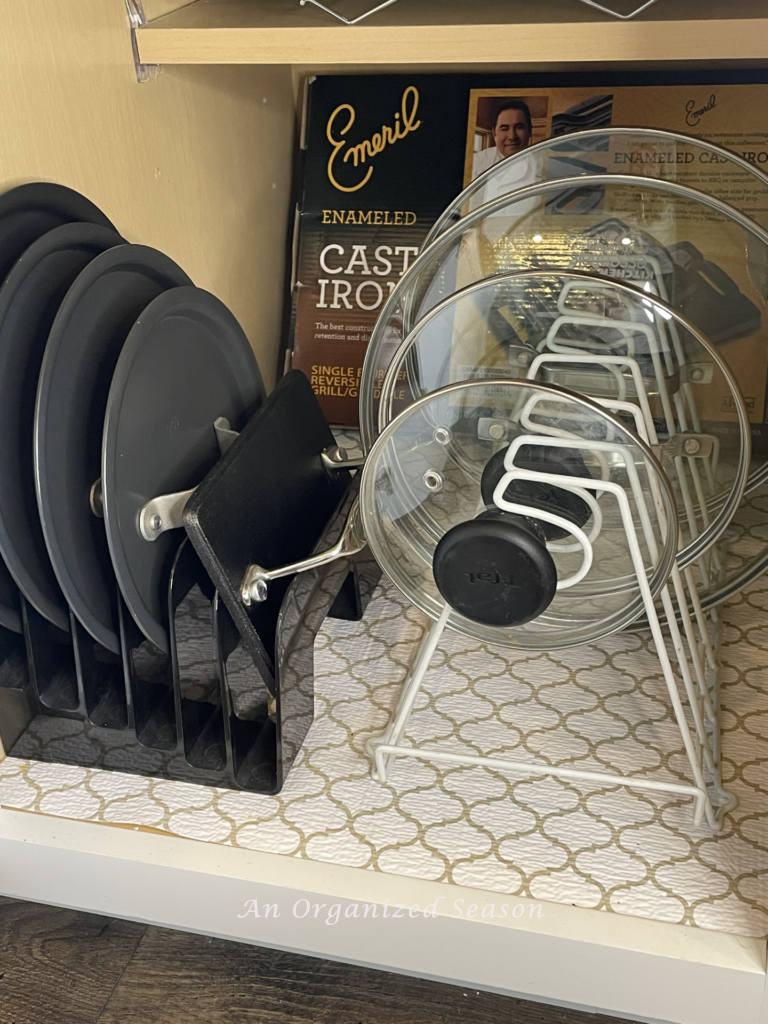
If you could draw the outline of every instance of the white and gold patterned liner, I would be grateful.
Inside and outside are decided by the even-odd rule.
[[[760,580],[727,607],[722,670],[724,781],[741,801],[721,836],[691,826],[691,802],[665,795],[541,779],[510,779],[481,768],[441,768],[409,760],[396,762],[387,786],[373,780],[363,746],[368,736],[384,726],[423,630],[424,618],[386,581],[377,591],[362,623],[326,621],[316,643],[316,719],[280,797],[273,797],[10,758],[0,764],[0,804],[84,820],[151,826],[198,840],[427,879],[757,937],[768,935],[768,687],[766,677],[768,581]],[[597,646],[533,655],[491,649],[456,634],[447,635],[434,661],[409,729],[413,740],[438,739],[461,750],[513,753],[518,758],[687,780],[688,767],[655,656],[646,634],[622,633]]]

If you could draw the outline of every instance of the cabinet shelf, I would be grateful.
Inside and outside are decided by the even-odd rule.
[[[500,65],[509,69],[591,64],[618,65],[676,62],[750,62],[768,59],[768,11],[763,0],[663,0],[633,21],[617,21],[570,0],[403,0],[354,26],[342,24],[312,5],[300,6],[297,0],[199,0],[151,22],[137,33],[142,61],[157,64],[300,64],[318,67],[351,67],[477,65]],[[353,16],[371,6],[360,0],[331,0],[344,15]]]

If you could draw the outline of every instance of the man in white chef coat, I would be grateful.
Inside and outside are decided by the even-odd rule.
[[[492,130],[494,146],[475,154],[473,162],[473,181],[483,175],[465,205],[470,212],[504,195],[509,195],[542,179],[541,158],[536,152],[526,153],[533,141],[532,119],[529,105],[520,98],[502,99],[497,109]],[[509,208],[503,206],[495,213],[488,215],[472,229],[471,244],[463,244],[456,252],[455,284],[457,288],[488,276],[490,264],[486,263],[498,242],[506,235],[513,233],[516,226],[539,207],[541,200],[538,196],[515,202],[511,200]],[[464,242],[470,243],[469,229]],[[481,239],[489,244],[486,248],[481,243]],[[508,159],[519,154],[524,154],[515,159]]]
[[[522,151],[530,146],[532,141],[532,122],[530,110],[527,104],[521,99],[510,99],[502,102],[497,112],[492,132],[494,146],[474,154],[472,174],[473,179],[486,170],[506,158]]]

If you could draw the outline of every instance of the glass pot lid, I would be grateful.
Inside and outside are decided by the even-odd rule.
[[[476,177],[456,198],[433,225],[424,242],[423,249],[454,223],[481,205],[540,181],[615,172],[678,182],[703,191],[739,210],[761,225],[768,226],[768,177],[754,164],[718,145],[680,133],[640,127],[604,127],[596,129],[557,134],[495,164]],[[588,191],[580,198],[586,205],[596,201],[595,192]],[[579,202],[578,186],[574,186],[573,202]]]
[[[363,444],[367,451],[376,436],[378,394],[387,369],[402,340],[425,314],[450,295],[472,283],[512,270],[556,269],[584,271],[624,281],[668,302],[714,343],[733,372],[754,423],[762,422],[768,372],[768,344],[761,342],[763,330],[768,330],[768,233],[745,216],[714,199],[673,182],[614,175],[541,183],[489,203],[468,215],[435,240],[407,271],[385,304],[369,341],[360,387],[360,419]],[[600,192],[600,202],[588,212],[569,210],[567,199],[573,182]],[[768,441],[758,433],[753,437],[755,470],[768,462]]]
[[[677,562],[683,567],[711,552],[700,564],[700,586],[705,592],[720,584],[727,569],[719,552],[710,550],[731,521],[744,493],[750,461],[750,428],[744,404],[733,377],[718,351],[681,315],[656,298],[619,282],[570,271],[527,271],[504,274],[478,282],[449,297],[422,318],[394,356],[382,385],[378,416],[379,431],[410,402],[451,383],[471,379],[515,378],[547,381],[591,397],[610,408],[652,446],[668,476],[675,495],[683,542]],[[520,423],[487,419],[481,425],[487,436],[502,439]]]
[[[360,516],[373,555],[407,599],[435,620],[447,605],[452,609],[447,625],[473,638],[520,649],[543,650],[588,643],[625,627],[638,618],[666,582],[676,556],[678,527],[674,496],[663,470],[649,449],[619,417],[588,399],[547,383],[502,379],[457,383],[427,395],[408,407],[383,430],[365,462],[360,487]],[[484,425],[489,419],[519,424],[501,440],[489,435]]]

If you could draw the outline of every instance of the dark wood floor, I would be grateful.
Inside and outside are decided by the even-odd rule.
[[[0,1024],[164,1024],[302,1024],[530,1024],[620,1024],[613,1018],[559,1009],[475,991],[266,949],[151,927],[83,913],[0,898]]]

